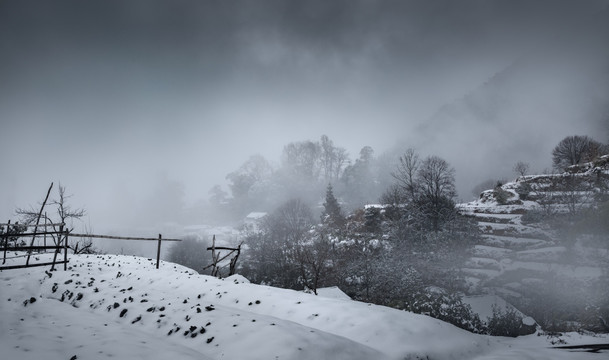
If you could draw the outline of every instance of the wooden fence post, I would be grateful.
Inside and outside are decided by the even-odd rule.
[[[65,233],[64,242],[64,271],[68,270],[67,269],[68,253],[68,232],[66,229]],[[64,226],[63,222],[60,226],[60,232],[63,232],[64,230]]]
[[[4,251],[3,260],[3,264],[5,264],[6,260],[6,256],[8,245],[8,240],[9,240],[8,236],[4,238]],[[5,233],[8,235],[10,227],[10,220],[8,220],[7,224],[7,228]]]
[[[45,226],[44,230],[45,228],[44,241],[44,245],[46,248],[47,244],[47,233],[46,235],[47,229],[47,214],[45,211],[44,221],[45,219]]]
[[[52,182],[49,188],[45,198],[41,206],[41,208],[38,214],[36,222],[33,233],[32,239],[30,243],[30,247],[33,246],[35,241],[38,228],[42,214],[42,213],[47,202],[52,188],[53,186],[53,182]],[[30,264],[29,263],[30,258],[31,254],[31,250],[29,250],[26,262],[26,265]]]
[[[156,269],[159,269],[160,256],[161,248],[161,244],[162,238],[161,234],[159,234],[158,239],[157,255],[156,264]]]

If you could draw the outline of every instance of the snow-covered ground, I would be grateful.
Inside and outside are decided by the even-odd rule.
[[[553,344],[565,342],[569,344],[608,343],[609,338],[567,333],[560,338],[533,335],[514,339],[475,335],[433,318],[350,300],[336,288],[321,291],[320,296],[248,283],[243,277],[235,276],[222,280],[197,274],[190,269],[164,261],[157,271],[152,259],[131,256],[109,255],[71,255],[69,271],[48,272],[48,267],[0,271],[0,352],[2,359],[149,359],[462,359],[600,359],[608,355],[552,349]],[[37,261],[45,261],[50,255],[37,255]]]

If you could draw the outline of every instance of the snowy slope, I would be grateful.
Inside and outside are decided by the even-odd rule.
[[[471,258],[466,262],[464,270],[470,284],[486,293],[497,293],[517,298],[522,295],[517,291],[523,280],[532,278],[541,281],[548,273],[580,281],[598,278],[602,272],[601,268],[571,255],[574,250],[564,246],[553,230],[534,222],[523,223],[523,216],[530,212],[551,211],[557,213],[567,213],[569,207],[583,208],[594,204],[594,194],[599,192],[596,183],[602,175],[606,180],[609,173],[609,155],[604,155],[593,162],[571,167],[563,174],[527,175],[507,183],[496,189],[483,191],[477,200],[457,205],[460,213],[476,220],[482,233],[482,241],[474,246]],[[570,191],[569,182],[576,183],[587,191]],[[498,201],[498,191],[507,195],[503,201]],[[598,252],[600,249],[584,249],[579,247],[578,252],[587,251]]]
[[[222,359],[405,359],[428,358],[433,359],[518,358],[525,353],[531,358],[573,358],[565,350],[549,349],[550,343],[543,337],[536,336],[513,340],[474,335],[436,319],[375,305],[250,284],[239,275],[223,280],[197,274],[181,266],[165,262],[156,270],[151,259],[130,256],[108,255],[71,256],[69,271],[48,272],[45,267],[0,271],[0,347],[4,359],[98,359],[103,358],[132,359]],[[608,339],[575,339],[574,342],[602,342]],[[40,255],[37,260],[43,261],[50,255]],[[583,360],[588,354],[579,354]]]

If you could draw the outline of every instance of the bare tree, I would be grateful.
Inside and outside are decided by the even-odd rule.
[[[430,221],[432,231],[439,231],[442,223],[448,220],[454,216],[454,198],[456,197],[455,176],[455,170],[451,167],[447,161],[437,156],[429,156],[422,162],[417,175],[420,192],[418,200],[420,209],[426,218]]]
[[[528,172],[530,167],[529,163],[521,161],[519,161],[514,165],[513,170],[516,174],[520,176],[524,176],[527,175]]]
[[[86,213],[84,209],[80,208],[73,209],[68,203],[67,200],[73,195],[66,195],[65,190],[65,186],[61,186],[61,182],[58,187],[58,198],[53,200],[50,204],[56,205],[57,213],[61,223],[68,225],[68,231],[73,231],[72,220],[80,220]]]
[[[60,183],[58,187],[58,197],[48,202],[48,205],[54,205],[56,209],[56,216],[49,215],[47,212],[42,213],[44,208],[47,203],[53,184],[49,188],[47,195],[39,211],[31,207],[30,209],[18,208],[15,212],[24,219],[24,223],[29,224],[34,223],[39,224],[41,218],[48,220],[52,225],[55,232],[59,231],[60,224],[64,224],[64,231],[70,232],[74,229],[73,224],[73,220],[79,220],[87,214],[83,208],[72,208],[67,201],[72,195],[66,195],[65,187]],[[87,253],[93,251],[91,240],[85,238],[70,244],[69,247],[76,253]],[[58,239],[52,234],[55,245],[61,244],[62,239]]]
[[[314,219],[310,208],[299,199],[294,199],[287,202],[262,219],[259,231],[249,234],[245,241],[248,248],[244,264],[246,272],[251,271],[248,275],[252,282],[263,283],[286,288],[297,288],[301,286],[299,265],[295,260],[298,246],[309,243],[311,239],[310,232],[314,224]]]
[[[455,180],[455,170],[443,159],[437,156],[430,156],[421,161],[417,153],[409,148],[406,153],[400,157],[396,171],[391,175],[395,178],[397,187],[392,188],[384,194],[384,200],[395,202],[395,196],[403,196],[403,201],[409,208],[406,215],[420,227],[430,228],[434,231],[439,231],[443,223],[454,216],[454,199],[456,195]]]
[[[412,201],[416,198],[417,189],[418,183],[417,179],[420,162],[419,161],[419,155],[410,147],[399,159],[399,163],[396,170],[392,175],[397,182],[398,186],[402,188],[405,196],[407,196],[407,200]]]
[[[553,167],[561,171],[566,169],[567,167],[590,161],[601,154],[603,148],[602,144],[587,136],[568,136],[559,142],[552,152]]]
[[[94,248],[93,239],[92,237],[87,237],[85,238],[81,238],[77,241],[69,245],[69,246],[73,251],[74,254],[95,254],[99,253],[98,249]],[[84,233],[89,235],[93,234],[91,225],[85,227]]]
[[[300,270],[300,280],[305,287],[313,292],[317,296],[317,289],[327,274],[328,268],[328,263],[331,258],[332,244],[325,236],[319,233],[319,237],[308,242],[299,244],[295,247],[294,260],[299,266]]]
[[[322,153],[322,149],[320,143],[309,141],[305,141],[301,142],[294,142],[285,146],[283,150],[282,161],[283,167],[289,171],[290,175],[296,178],[308,181],[315,181],[319,179],[319,175],[321,172],[321,165],[320,156]]]
[[[437,201],[441,198],[444,197],[452,199],[456,196],[455,179],[455,172],[454,168],[450,167],[449,163],[443,159],[437,156],[430,156],[423,161],[418,172],[419,185],[423,196],[433,201]]]

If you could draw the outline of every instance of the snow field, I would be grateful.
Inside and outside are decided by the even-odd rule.
[[[165,262],[156,270],[152,259],[113,255],[70,255],[70,270],[50,272],[45,268],[31,268],[0,272],[0,347],[7,359],[99,359],[108,358],[131,359],[394,359],[503,359],[514,358],[567,359],[568,352],[549,348],[551,344],[543,337],[532,336],[514,340],[472,334],[436,319],[384,307],[349,300],[337,289],[322,290],[328,297],[248,283],[243,277],[235,276],[222,280],[197,274],[185,267]],[[594,339],[585,338],[580,341],[589,342]]]

